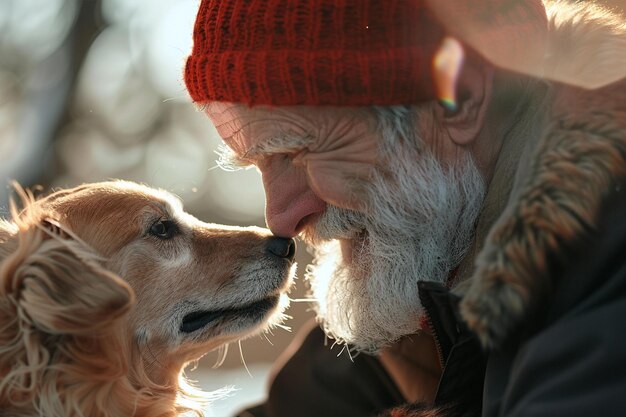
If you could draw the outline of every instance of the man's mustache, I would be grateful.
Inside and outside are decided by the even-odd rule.
[[[328,205],[326,210],[315,223],[303,230],[303,236],[304,241],[313,245],[324,242],[337,239],[351,239],[356,237],[366,229],[366,216],[362,213],[351,210],[340,208],[336,206]]]

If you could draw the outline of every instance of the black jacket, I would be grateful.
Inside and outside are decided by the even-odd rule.
[[[622,189],[617,198],[606,210],[596,237],[580,248],[578,260],[569,267],[558,282],[552,304],[537,320],[532,329],[528,328],[522,340],[498,352],[490,353],[485,380],[483,416],[626,416],[626,193]]]

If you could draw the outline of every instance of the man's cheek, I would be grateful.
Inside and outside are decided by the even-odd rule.
[[[346,209],[354,210],[358,210],[362,208],[366,201],[366,184],[373,168],[369,165],[365,164],[344,162],[339,164],[334,161],[317,160],[313,159],[303,161],[307,176],[307,181],[310,187],[316,195],[327,203]]]

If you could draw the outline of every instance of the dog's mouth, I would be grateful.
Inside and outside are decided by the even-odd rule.
[[[278,305],[280,296],[274,295],[241,307],[225,309],[197,311],[184,315],[180,328],[181,333],[191,333],[203,328],[206,326],[219,320],[230,319],[242,319],[255,320],[264,316]]]

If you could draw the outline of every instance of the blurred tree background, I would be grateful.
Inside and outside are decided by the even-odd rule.
[[[110,178],[122,178],[143,182],[172,191],[182,197],[188,209],[201,216],[209,216],[217,222],[262,223],[263,195],[259,175],[251,170],[232,175],[215,168],[215,154],[219,139],[202,113],[196,111],[187,96],[181,76],[184,60],[191,47],[191,32],[198,1],[136,0],[1,0],[0,5],[0,145],[1,154],[0,179],[13,178],[26,185],[41,184],[46,187],[67,186]],[[5,207],[9,190],[4,180],[0,201],[0,206]]]
[[[41,185],[45,191],[58,187],[70,187],[82,183],[118,178],[140,182],[175,193],[183,199],[186,210],[205,221],[228,224],[264,226],[263,214],[264,196],[259,174],[254,169],[226,173],[215,166],[219,138],[206,117],[195,109],[186,92],[182,78],[183,63],[191,49],[193,24],[199,0],[0,0],[0,216],[8,217],[7,205],[11,194],[10,180],[14,179],[26,187]],[[254,381],[256,393],[261,392],[268,366],[284,349],[293,335],[278,328],[268,340],[257,336],[242,343],[244,357],[253,370],[256,363],[261,364]],[[295,329],[311,314],[303,303],[292,307],[290,314],[299,318],[286,323]],[[238,346],[234,346],[222,369],[233,371],[242,365]],[[299,264],[304,266],[310,259],[300,244]],[[215,354],[200,362],[200,369],[215,362]],[[232,372],[225,383],[248,386],[251,381],[232,381]],[[301,283],[294,297],[301,297],[304,290]],[[210,388],[219,388],[219,378]]]

